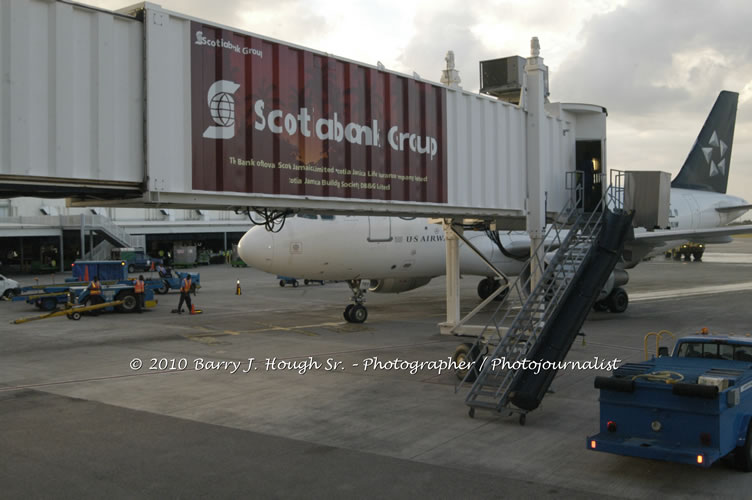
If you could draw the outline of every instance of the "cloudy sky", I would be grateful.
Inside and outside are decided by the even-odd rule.
[[[608,108],[608,168],[663,170],[675,174],[685,159],[720,90],[732,90],[740,93],[728,191],[752,201],[752,46],[749,33],[752,5],[748,0],[525,0],[347,0],[233,0],[209,2],[200,0],[160,0],[164,8],[370,64],[380,61],[390,69],[438,82],[447,50],[453,50],[464,89],[478,92],[478,60],[517,55],[528,56],[531,36],[540,37],[541,55],[550,69],[551,101],[594,103]],[[115,10],[130,4],[127,0],[84,0],[88,3]]]

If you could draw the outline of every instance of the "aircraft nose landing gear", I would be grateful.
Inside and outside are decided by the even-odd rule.
[[[354,303],[347,306],[343,314],[345,320],[350,323],[362,323],[366,321],[368,314],[367,308],[363,304],[365,301],[365,290],[361,289],[361,280],[352,280],[347,282],[353,293],[351,299]]]

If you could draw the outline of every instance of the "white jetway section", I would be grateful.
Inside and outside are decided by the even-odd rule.
[[[62,197],[73,194],[107,197],[137,195],[143,191],[144,166],[143,105],[143,25],[132,17],[50,0],[5,0],[0,3],[0,150],[0,198],[20,195]]]
[[[0,196],[17,196],[32,189],[39,195],[71,197],[73,205],[230,209],[265,208],[302,210],[308,212],[496,219],[506,227],[524,228],[527,191],[527,110],[516,105],[226,27],[213,25],[148,3],[128,8],[124,14],[47,0],[0,1],[0,67],[4,75],[0,89]],[[556,213],[566,200],[565,172],[575,170],[578,122],[606,114],[600,106],[571,113],[566,106],[547,105],[550,115],[541,119],[542,147],[540,153],[546,212]],[[605,118],[598,135],[605,141]]]

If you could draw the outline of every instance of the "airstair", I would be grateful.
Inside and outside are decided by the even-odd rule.
[[[620,258],[624,243],[631,228],[632,214],[623,210],[623,188],[619,185],[624,176],[614,174],[615,183],[610,186],[606,195],[592,212],[584,212],[581,183],[574,189],[572,198],[551,224],[540,245],[526,265],[527,270],[535,262],[544,272],[534,288],[530,292],[531,276],[523,274],[512,283],[509,291],[470,350],[466,360],[475,362],[460,384],[474,382],[465,400],[472,418],[477,408],[520,413],[520,423],[524,425],[526,413],[538,407],[557,371],[558,362],[563,361],[600,292]],[[515,297],[519,299],[522,308],[512,306]],[[553,255],[540,250],[558,248]]]

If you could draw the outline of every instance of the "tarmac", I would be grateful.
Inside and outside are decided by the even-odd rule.
[[[425,287],[401,294],[368,294],[369,321],[361,325],[346,323],[341,314],[350,297],[347,286],[339,283],[279,287],[276,277],[248,268],[216,265],[198,268],[202,286],[194,300],[202,315],[170,314],[178,301],[177,293],[159,296],[159,306],[142,314],[104,314],[71,322],[63,317],[10,326],[10,320],[40,313],[25,302],[0,302],[0,399],[0,492],[2,497],[114,498],[191,497],[329,498],[533,498],[642,498],[647,496],[748,498],[749,476],[722,460],[708,469],[587,451],[585,437],[598,431],[598,391],[593,388],[593,377],[609,373],[603,370],[562,370],[540,408],[529,414],[524,427],[514,417],[479,411],[470,419],[464,399],[468,386],[457,389],[453,372],[401,369],[399,361],[436,361],[449,359],[462,339],[439,335],[437,324],[444,319],[444,278],[437,278]],[[738,238],[732,244],[707,247],[704,262],[679,262],[658,257],[630,271],[630,307],[623,315],[592,311],[567,360],[643,360],[643,335],[665,329],[680,337],[707,327],[714,333],[752,334],[747,306],[752,298],[752,239]],[[478,277],[462,278],[463,312],[476,306]],[[235,295],[236,280],[241,282],[242,295]]]

